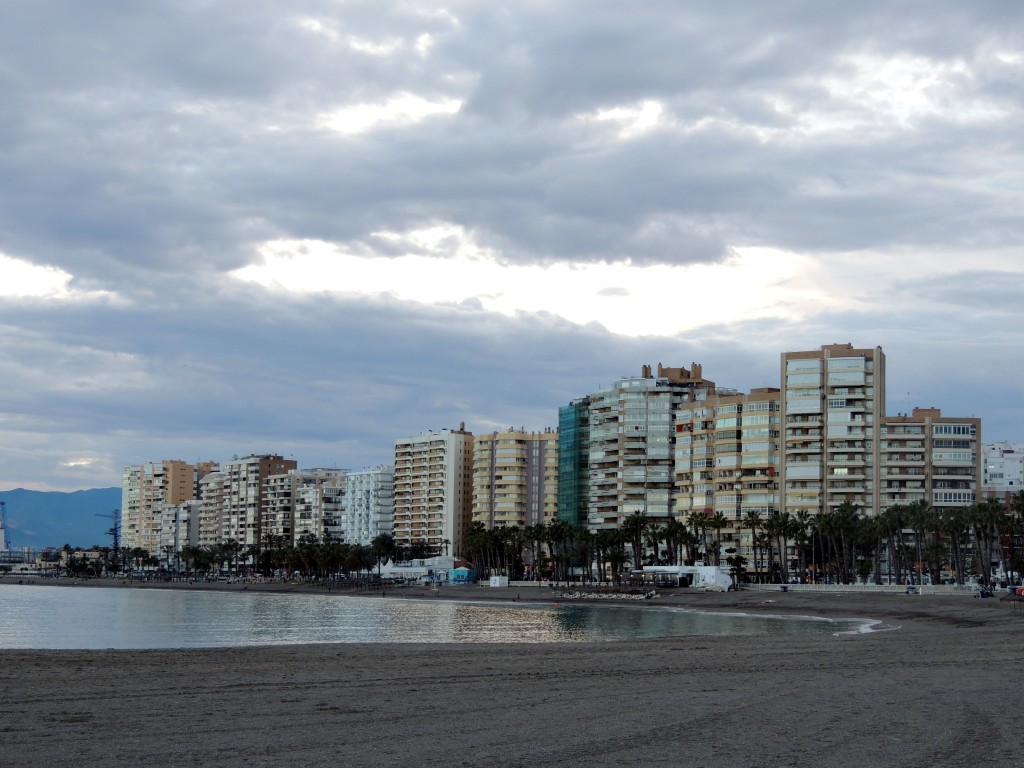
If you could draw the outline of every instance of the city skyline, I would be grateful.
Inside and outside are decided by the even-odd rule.
[[[1022,309],[1015,289],[1024,274],[1020,119],[1024,21],[1014,8],[994,3],[864,4],[834,8],[813,3],[647,4],[640,8],[575,2],[501,9],[472,3],[226,4],[207,8],[160,2],[133,11],[56,1],[0,10],[0,87],[10,108],[0,123],[0,360],[0,488],[63,490],[117,485],[124,465],[167,455],[191,461],[273,451],[309,466],[358,468],[388,462],[395,437],[467,423],[475,432],[556,426],[559,407],[647,364],[702,365],[710,379],[743,391],[778,385],[779,353],[837,343],[882,347],[888,359],[888,414],[924,407],[983,420],[985,443],[1024,440],[1016,382],[1024,378]]]

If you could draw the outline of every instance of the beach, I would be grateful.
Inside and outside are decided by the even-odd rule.
[[[681,590],[641,603],[646,610],[670,605],[704,610],[875,619],[878,632],[798,637],[690,637],[594,644],[313,645],[226,649],[131,651],[0,651],[1,766],[88,764],[242,766],[340,765],[345,766],[807,766],[1010,766],[1022,762],[1020,658],[1024,613],[1005,601],[956,596],[751,592],[706,594]],[[448,588],[440,599],[555,601],[561,598],[547,589]]]

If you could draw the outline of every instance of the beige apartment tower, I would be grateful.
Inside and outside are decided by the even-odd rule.
[[[461,555],[462,537],[471,519],[473,435],[461,425],[459,429],[425,433],[396,441],[394,473],[394,537],[396,544],[407,547],[416,542],[423,542],[435,553]]]
[[[557,517],[558,484],[558,433],[550,428],[542,432],[528,432],[520,429],[475,436],[473,450],[472,521],[481,523],[488,529],[504,526],[521,527],[545,523]]]
[[[781,394],[778,388],[758,388],[746,394],[721,389],[702,400],[681,405],[676,414],[675,429],[675,513],[681,519],[687,519],[693,514],[709,516],[720,515],[727,521],[722,530],[722,549],[733,548],[755,566],[753,542],[745,521],[756,515],[762,521],[776,514],[780,508],[779,471],[781,428]],[[757,567],[766,567],[766,563],[757,563]]]
[[[938,408],[914,408],[912,413],[885,417],[882,421],[882,463],[881,478],[882,508],[921,502],[935,509],[969,506],[982,499],[983,456],[980,418],[944,417]]]
[[[849,344],[832,344],[813,351],[783,353],[781,369],[782,392],[781,413],[784,432],[781,461],[781,510],[794,515],[804,512],[814,515],[849,502],[866,514],[876,514],[881,510],[880,473],[881,421],[885,411],[885,357],[880,347],[859,349]]]

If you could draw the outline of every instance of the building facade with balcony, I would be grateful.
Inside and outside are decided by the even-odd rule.
[[[880,347],[859,349],[849,344],[823,345],[819,350],[782,353],[781,370],[781,417],[784,435],[780,465],[781,509],[793,515],[815,515],[848,502],[871,515],[881,510],[880,475],[881,420],[885,412],[885,357]]]
[[[690,369],[658,366],[656,376],[649,365],[642,366],[641,376],[620,379],[607,388],[589,395],[587,444],[587,529],[592,532],[618,528],[625,518],[635,513],[642,513],[653,523],[663,524],[674,515],[673,500],[675,473],[675,414],[682,404],[702,401],[715,392],[714,382],[703,379],[700,365],[694,363]]]
[[[463,535],[471,520],[473,436],[462,424],[459,429],[425,433],[396,441],[394,471],[394,536],[396,545],[409,547],[415,542],[424,542],[433,552],[460,555]]]
[[[548,429],[541,432],[528,432],[524,430],[512,430],[475,436],[473,444],[472,521],[481,523],[488,529],[502,526],[523,527],[545,523],[556,518],[558,502],[559,446],[558,432]]]
[[[394,495],[395,471],[393,465],[382,465],[350,473],[346,477],[338,537],[349,543],[369,546],[375,538],[383,534],[393,535],[394,525]]]
[[[921,502],[934,509],[951,508],[969,506],[982,499],[984,452],[981,446],[981,423],[979,418],[943,417],[939,408],[914,408],[912,412],[882,418],[881,494],[883,508]]]

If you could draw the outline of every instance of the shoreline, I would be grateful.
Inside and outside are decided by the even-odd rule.
[[[435,591],[428,587],[410,586],[389,587],[385,590],[330,589],[304,582],[144,582],[107,579],[72,580],[68,578],[19,577],[19,583],[87,589],[101,588],[120,589],[210,591],[226,593],[261,592],[280,594],[316,594],[331,597],[357,597],[369,599],[446,600],[504,604],[524,603],[652,608],[683,608],[696,611],[838,619],[846,621],[879,621],[889,618],[930,623],[949,622],[956,626],[1013,623],[1018,616],[1024,629],[1024,611],[1018,602],[1003,600],[1002,596],[980,599],[970,594],[907,594],[890,592],[838,591],[823,592],[801,591],[741,590],[737,592],[702,592],[684,588],[659,590],[653,599],[610,598],[598,599],[575,598],[561,594],[556,586],[492,587],[484,585],[446,585]],[[13,578],[0,578],[0,584],[13,584]]]
[[[4,744],[0,766],[41,762],[61,766],[108,759],[112,749],[125,762],[151,761],[155,754],[170,765],[267,766],[335,763],[351,766],[567,765],[600,768],[640,764],[726,768],[822,764],[834,766],[892,765],[1001,766],[1017,764],[1024,749],[1024,735],[1016,720],[1023,613],[1008,601],[960,596],[777,592],[693,593],[677,590],[650,601],[627,601],[638,610],[663,607],[767,615],[880,620],[898,630],[807,636],[691,636],[581,644],[334,644],[130,651],[0,651]],[[443,587],[441,599],[572,604],[544,590]],[[434,598],[395,590],[395,597]],[[167,588],[153,583],[119,588]],[[219,592],[246,586],[219,584]],[[323,592],[298,586],[284,591]]]

